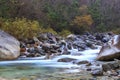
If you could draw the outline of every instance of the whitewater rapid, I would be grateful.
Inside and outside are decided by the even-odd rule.
[[[76,59],[80,61],[86,60],[89,61],[94,61],[96,59],[98,52],[99,54],[100,48],[99,46],[97,49],[92,49],[94,50],[90,49],[83,51],[71,50],[71,54],[69,55],[64,55],[56,56],[55,58],[47,60],[44,60],[45,56],[41,57],[27,58],[19,58],[18,60],[6,61],[0,61],[0,66],[4,65],[9,66],[19,66],[17,65],[22,66],[20,65],[24,66],[22,65],[27,65],[35,67],[39,67],[41,66],[45,67],[43,66],[47,67],[51,67],[64,68],[79,67],[77,66],[79,65],[68,62],[57,62],[59,59],[64,58],[69,58]],[[75,55],[73,54],[77,54],[76,53],[80,55]]]

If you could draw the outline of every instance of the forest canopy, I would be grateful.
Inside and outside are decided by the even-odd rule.
[[[25,33],[27,33],[30,31],[25,29],[30,28],[33,34],[34,33],[35,35],[35,32],[51,32],[55,33],[62,34],[66,32],[66,34],[71,33],[77,34],[81,34],[85,32],[101,32],[112,31],[116,33],[120,33],[120,8],[119,3],[120,5],[120,0],[46,0],[48,1],[44,0],[0,0],[0,28],[16,36],[24,32],[23,36],[29,36]],[[19,30],[23,32],[16,32],[16,30]],[[16,28],[13,30],[9,28],[14,28],[12,27]],[[13,32],[15,33],[11,33],[11,31]]]

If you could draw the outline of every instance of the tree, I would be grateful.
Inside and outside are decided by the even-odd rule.
[[[91,15],[84,15],[82,16],[76,16],[74,20],[72,22],[73,27],[72,30],[74,29],[74,32],[78,34],[78,33],[82,33],[86,31],[90,31],[90,26],[92,25],[93,21]]]

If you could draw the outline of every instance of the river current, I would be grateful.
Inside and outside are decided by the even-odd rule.
[[[53,58],[48,60],[44,60],[44,57],[46,56],[41,57],[27,58],[20,58],[16,60],[8,61],[0,61],[0,77],[11,78],[16,78],[28,76],[33,75],[40,74],[44,75],[45,74],[57,73],[72,72],[79,72],[79,69],[77,69],[81,66],[80,65],[74,64],[70,62],[58,62],[59,59],[64,58],[69,58],[76,59],[80,61],[86,60],[92,62],[93,60],[94,62],[96,58],[99,51],[100,51],[100,47],[97,47],[99,48],[93,50],[89,49],[84,51],[78,51],[74,49],[70,51],[72,53],[69,55],[63,55],[57,56]],[[73,55],[76,54],[78,55]]]

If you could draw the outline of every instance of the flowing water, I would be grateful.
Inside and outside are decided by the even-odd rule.
[[[81,70],[77,69],[81,66],[80,65],[74,64],[70,62],[57,62],[58,59],[64,58],[68,57],[66,58],[71,58],[79,60],[83,61],[82,60],[94,61],[96,58],[98,51],[99,53],[100,48],[99,48],[94,50],[90,50],[80,51],[80,52],[75,50],[71,50],[71,55],[64,55],[56,56],[55,58],[48,60],[43,60],[44,57],[28,58],[19,58],[18,60],[6,61],[0,61],[0,77],[11,78],[17,78],[24,77],[32,75],[40,75],[53,74],[67,72],[76,72]],[[75,53],[79,54],[81,55],[74,55]]]

